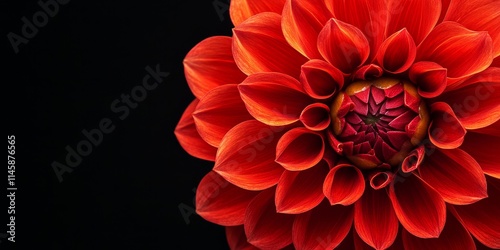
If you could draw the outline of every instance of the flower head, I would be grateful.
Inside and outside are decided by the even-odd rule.
[[[186,79],[196,98],[185,111],[175,131],[177,138],[186,151],[196,157],[214,162],[213,170],[201,180],[196,197],[196,212],[208,221],[225,226],[229,246],[233,249],[390,249],[474,249],[481,246],[500,249],[500,218],[495,212],[500,202],[500,165],[497,151],[500,145],[500,2],[495,0],[468,1],[464,0],[355,0],[345,1],[299,0],[262,1],[233,0],[229,10],[234,26],[232,37],[217,36],[204,39],[188,53],[184,61]]]

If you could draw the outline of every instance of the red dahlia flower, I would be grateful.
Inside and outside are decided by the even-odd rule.
[[[220,36],[210,37],[196,45],[187,55],[184,61],[186,79],[196,99],[188,106],[174,132],[183,148],[193,156],[215,162],[213,169],[201,180],[196,197],[196,212],[206,220],[226,227],[228,244],[233,249],[373,249],[453,249],[500,248],[500,159],[499,154],[500,142],[500,0],[232,0],[229,12],[234,25],[232,37]]]

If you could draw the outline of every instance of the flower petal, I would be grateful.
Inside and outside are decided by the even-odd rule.
[[[192,114],[200,100],[196,99],[191,102],[184,112],[174,131],[176,137],[180,144],[186,152],[195,157],[206,160],[211,161],[215,161],[215,159],[217,148],[210,145],[201,138],[196,128]]]
[[[227,180],[235,185],[248,190],[262,190],[277,184],[280,177],[284,170],[281,166],[274,161],[275,157],[275,148],[278,140],[283,133],[284,127],[271,127],[254,120],[250,120],[241,123],[230,129],[223,139],[220,144],[217,154],[214,170]]]
[[[359,67],[356,71],[352,76],[353,80],[369,80],[381,77],[383,74],[384,70],[377,65],[373,64],[369,64]]]
[[[273,12],[281,14],[284,5],[286,0],[276,0],[272,1],[260,0],[231,0],[230,4],[229,13],[233,24],[236,26],[243,22],[247,19],[259,13],[264,12]]]
[[[274,203],[274,197],[275,189],[271,188],[263,191],[250,203],[246,211],[245,218],[244,227],[248,242],[257,247],[264,249],[280,249],[292,243],[292,227],[295,216],[291,215],[277,213]]]
[[[376,190],[368,188],[360,199],[355,203],[354,210],[354,225],[359,236],[362,240],[371,246],[376,249],[385,249],[391,246],[395,240],[398,233],[398,219],[396,216],[390,200],[385,189],[383,190]]]
[[[439,249],[452,249],[475,250],[476,248],[475,244],[472,237],[469,233],[455,217],[451,213],[447,213],[447,219],[446,224],[442,232],[438,238],[430,239],[424,239],[413,236],[413,235],[405,230],[403,230],[402,235],[403,242],[405,250]]]
[[[337,247],[346,237],[350,230],[353,218],[353,208],[339,205],[331,206],[328,202],[324,201],[314,209],[308,212],[298,215],[295,220],[293,226],[293,242],[296,249],[318,250],[323,249],[332,249]]]
[[[442,4],[440,0],[390,0],[388,4],[389,8],[389,19],[386,33],[389,35],[405,27],[414,39],[417,45],[429,34],[436,24],[440,16]]]
[[[322,103],[313,103],[304,108],[299,118],[306,128],[313,131],[320,131],[326,129],[330,124],[330,108],[326,105]]]
[[[498,202],[500,199],[500,180],[489,177],[487,178],[488,186],[488,193],[489,197],[470,205],[464,206],[453,206],[452,211],[462,223],[465,227],[475,238],[488,247],[498,249],[500,248],[500,218],[498,215]]]
[[[373,189],[378,190],[383,188],[389,185],[394,179],[395,178],[393,173],[388,171],[386,172],[379,171],[381,172],[375,172],[369,175],[369,177],[368,177],[370,185]]]
[[[227,227],[225,228],[226,236],[227,241],[230,248],[230,249],[247,250],[258,250],[258,248],[248,243],[244,230],[244,228],[241,224],[241,226],[233,226]]]
[[[436,191],[416,175],[412,174],[403,179],[398,179],[392,183],[389,189],[389,196],[393,205],[395,213],[403,227],[415,236],[422,238],[435,238],[439,236],[445,224],[446,218],[446,207],[445,203],[437,191]]]
[[[410,80],[418,86],[418,91],[419,95],[425,98],[432,98],[440,95],[444,91],[447,86],[447,69],[434,62],[422,61],[416,63],[412,65],[409,72],[409,76]]]
[[[313,59],[302,65],[301,70],[300,81],[306,93],[313,98],[321,100],[327,99],[331,97],[339,90],[343,87],[344,81],[344,77],[341,71],[334,67],[330,64],[324,61],[320,60]]]
[[[498,161],[498,143],[500,140],[500,136],[477,133],[476,134],[474,130],[469,132],[466,136],[464,141],[460,148],[467,152],[469,154],[478,162],[482,169],[484,173],[493,177],[500,179],[500,165]]]
[[[226,84],[236,84],[241,82],[246,76],[239,70],[233,58],[232,51],[232,38],[225,36],[213,36],[202,41],[192,48],[188,53],[183,61],[186,80],[193,94],[199,99],[200,99],[210,90],[218,86]]]
[[[330,202],[331,205],[336,205],[338,204],[346,206],[355,203],[363,195],[365,188],[365,184],[363,175],[361,171],[356,167],[351,165],[345,164],[339,164],[331,169],[325,179],[323,186],[323,192]]]
[[[309,58],[321,58],[317,48],[317,37],[323,27],[328,20],[333,17],[333,14],[326,8],[324,0],[287,0],[282,15],[282,28],[284,36],[290,45],[303,55]]]
[[[447,203],[461,205],[470,204],[487,197],[486,180],[482,170],[478,163],[471,156],[461,149],[444,150],[436,149],[425,160],[418,170],[421,178],[436,190],[443,198]]]
[[[494,57],[500,56],[500,2],[493,0],[478,0],[474,1],[460,0],[452,0],[450,4],[445,20],[454,21],[459,23],[471,30],[483,31],[487,31],[493,40],[493,51]]]
[[[253,117],[248,113],[244,103],[240,97],[238,88],[236,84],[227,84],[211,90],[202,98],[193,113],[193,117],[200,136],[207,142],[214,147],[218,147],[225,134],[233,127],[243,121],[253,119]]]
[[[297,214],[306,212],[317,206],[324,198],[322,190],[322,182],[318,180],[324,179],[328,172],[328,165],[324,160],[312,168],[302,171],[285,171],[281,177],[276,189],[276,194],[275,201],[278,213]]]
[[[245,102],[248,112],[256,119],[266,124],[276,126],[291,124],[298,121],[303,110],[306,106],[313,102],[311,98],[303,92],[298,81],[290,76],[280,73],[260,73],[249,76],[238,86],[242,100]]]
[[[424,145],[420,145],[409,153],[402,162],[401,169],[403,173],[409,173],[416,170],[422,163],[425,155],[425,147]]]
[[[459,147],[462,143],[464,139],[466,133],[466,129],[462,125],[449,105],[443,102],[436,102],[431,105],[431,114],[433,118],[430,123],[428,130],[429,138],[432,144],[440,148],[447,149],[451,149]]]
[[[212,171],[210,171],[200,182],[196,192],[196,212],[202,217],[210,222],[225,226],[234,226],[243,224],[244,220],[244,215],[247,207],[250,202],[257,194],[257,192],[242,189],[231,184],[218,174]]]
[[[492,41],[487,32],[481,31],[480,32],[469,30],[457,23],[448,21],[437,25],[417,48],[417,56],[416,61],[431,61],[439,64],[448,70],[448,77],[458,79],[472,75],[484,70],[492,63]]]
[[[369,43],[362,31],[352,25],[333,18],[329,20],[321,31],[318,36],[318,49],[323,58],[344,73],[348,74],[354,71],[354,69],[363,64],[368,58],[370,51]]]
[[[292,171],[298,171],[310,168],[319,163],[323,156],[325,149],[325,144],[322,135],[316,132],[308,130],[307,128],[294,128],[284,134],[280,139],[276,147],[276,162],[283,166],[286,169]]]
[[[390,73],[398,74],[403,72],[410,68],[413,63],[416,56],[416,46],[414,41],[410,34],[404,27],[403,29],[395,33],[386,39],[381,45],[377,53],[376,59],[381,67]]]
[[[247,75],[262,72],[281,72],[298,78],[300,71],[300,66],[308,60],[289,45],[283,36],[281,29],[281,16],[275,13],[265,12],[251,17],[233,29],[233,53],[234,59],[239,68]]]

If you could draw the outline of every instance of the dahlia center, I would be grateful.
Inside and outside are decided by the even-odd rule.
[[[385,168],[391,168],[400,164],[412,149],[419,144],[426,134],[429,121],[428,111],[424,102],[413,85],[406,81],[393,78],[380,78],[370,81],[359,81],[351,83],[344,91],[338,94],[331,105],[332,127],[334,138],[333,143],[339,151],[357,166],[364,169],[369,169],[378,167]]]

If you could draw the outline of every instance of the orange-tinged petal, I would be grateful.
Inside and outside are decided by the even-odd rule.
[[[323,157],[325,150],[325,143],[321,134],[307,129],[307,128],[300,127],[298,128],[294,128],[285,133],[279,140],[276,147],[276,162],[283,166],[286,169],[292,171],[299,171],[311,168],[317,164]]]
[[[401,73],[405,71],[410,68],[413,63],[416,56],[416,46],[414,41],[410,34],[406,29],[402,29],[389,37],[382,43],[377,53],[376,59],[379,65],[388,72],[396,74]]]
[[[319,34],[318,37],[318,49],[323,58],[344,73],[348,74],[353,72],[355,68],[363,64],[367,60],[370,53],[370,49],[368,41],[362,31],[356,27],[348,23],[343,22],[337,19],[331,18],[326,24]]]
[[[361,171],[356,167],[351,165],[343,164],[339,164],[331,169],[325,179],[323,186],[323,193],[328,199],[331,205],[337,205],[337,204],[346,206],[355,203],[363,194],[365,190],[365,184],[363,175]]]
[[[215,37],[210,37],[200,42],[189,51],[183,62],[185,75],[188,85],[195,96],[200,99],[210,90],[218,86],[226,84],[236,84],[241,82],[246,76],[237,67],[232,54],[232,38],[224,36],[213,36]]]
[[[330,64],[326,62],[321,60],[313,59],[302,65],[301,70],[300,81],[306,93],[313,98],[317,99],[322,100],[330,98],[339,90],[343,87],[344,81],[344,76],[342,72],[338,69],[334,67]]]
[[[465,135],[467,131],[462,125],[456,115],[452,109],[447,103],[441,102],[436,102],[431,105],[431,111],[432,119],[429,125],[428,132],[429,138],[432,144],[440,148],[447,149],[451,149],[459,147],[462,143]]]
[[[330,108],[326,105],[322,103],[313,103],[304,108],[299,118],[306,128],[313,131],[321,131],[327,128],[330,124]]]
[[[428,154],[427,158],[418,169],[421,178],[436,190],[443,198],[447,203],[461,205],[471,204],[487,197],[486,183],[486,179],[480,166],[477,161],[464,151],[460,149],[445,150],[437,149]]]
[[[227,241],[230,248],[231,249],[236,250],[259,250],[258,248],[248,243],[244,230],[244,228],[241,224],[241,226],[233,226],[227,227],[225,228],[226,236]]]
[[[277,184],[280,177],[284,170],[281,166],[274,161],[275,157],[275,148],[278,140],[283,133],[284,127],[271,127],[255,120],[251,120],[240,123],[227,132],[220,144],[217,154],[214,170],[227,180],[235,185],[248,190],[261,190],[266,189]]]
[[[405,27],[415,40],[415,44],[419,44],[430,32],[436,24],[440,16],[442,4],[440,0],[389,0],[388,4],[389,12],[389,19],[386,32],[388,36]]]
[[[412,174],[407,177],[395,180],[389,189],[389,196],[393,205],[395,213],[403,227],[412,234],[421,238],[435,238],[439,236],[445,224],[446,218],[446,205],[440,194],[416,175]]]
[[[409,76],[410,80],[418,86],[418,92],[420,96],[427,98],[432,98],[438,96],[443,93],[447,86],[447,69],[436,63],[432,62],[425,61],[421,61],[412,65],[409,72]]]
[[[269,12],[264,12],[251,17],[233,29],[233,53],[234,59],[239,68],[247,75],[262,72],[278,72],[285,73],[298,79],[300,72],[300,66],[308,60],[289,45],[283,35],[281,28],[281,15]]]
[[[210,145],[202,139],[197,130],[192,114],[200,100],[196,99],[191,102],[184,112],[174,131],[176,137],[180,144],[186,152],[195,157],[206,160],[210,161],[214,161],[215,159],[217,148]]]
[[[196,191],[196,213],[210,222],[225,226],[232,226],[244,224],[244,215],[247,207],[250,202],[259,192],[245,190],[235,186],[227,181],[221,176],[215,172],[211,171],[202,179]]]
[[[317,37],[323,27],[328,20],[333,17],[333,14],[326,8],[324,0],[287,0],[282,15],[282,28],[284,36],[290,45],[306,57],[311,58],[321,58],[317,48]]]
[[[286,0],[275,0],[271,1],[263,0],[231,0],[230,5],[230,17],[235,27],[249,18],[259,13],[266,12],[272,12],[276,13],[281,14],[284,5]]]
[[[253,119],[253,118],[247,111],[244,102],[242,101],[236,84],[229,84],[227,85],[220,86],[208,92],[200,101],[193,113],[193,117],[200,136],[207,142],[214,147],[218,147],[225,134],[233,127],[241,122]]]
[[[493,177],[500,179],[500,164],[498,158],[498,143],[500,140],[500,135],[495,135],[478,133],[474,130],[468,132],[463,143],[460,148],[469,154],[478,162],[484,173]]]
[[[369,245],[376,249],[385,249],[391,246],[395,240],[398,233],[398,219],[396,216],[390,200],[385,189],[381,190],[376,190],[368,188],[359,201],[355,203],[354,216],[354,224],[357,233],[361,239]]]
[[[492,40],[486,31],[473,31],[468,29],[457,23],[448,21],[440,24],[435,27],[417,48],[417,56],[416,61],[429,61],[437,63],[447,69],[449,78],[454,81],[474,74],[485,70],[491,63],[493,59],[492,52]]]

